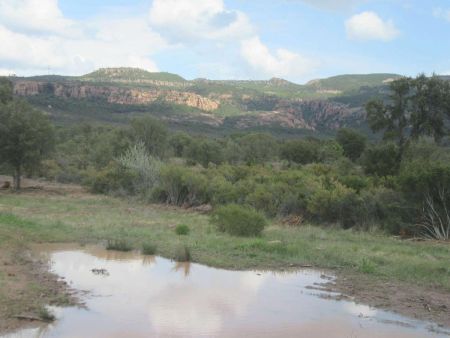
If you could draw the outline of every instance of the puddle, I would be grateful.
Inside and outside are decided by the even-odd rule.
[[[55,323],[44,327],[23,330],[3,337],[9,338],[26,337],[167,337],[315,337],[376,338],[389,337],[448,337],[445,333],[430,332],[430,324],[350,302],[330,299],[328,292],[307,288],[328,281],[329,277],[319,271],[305,270],[294,272],[282,272],[230,271],[212,268],[197,264],[177,263],[160,257],[144,256],[134,252],[127,253],[107,251],[95,246],[82,247],[68,246],[47,246],[44,250],[52,262],[52,271],[68,282],[72,288],[89,292],[81,296],[87,308],[50,308],[58,319]]]

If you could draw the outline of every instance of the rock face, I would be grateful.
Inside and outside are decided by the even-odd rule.
[[[199,109],[204,111],[211,112],[219,108],[220,104],[218,101],[210,99],[194,93],[174,90],[149,89],[137,88],[126,88],[110,86],[99,86],[81,83],[55,83],[35,81],[16,81],[14,84],[14,94],[22,96],[28,96],[42,94],[48,94],[66,98],[101,98],[106,99],[109,103],[113,103],[127,105],[143,105],[152,103],[158,100],[162,100],[171,103],[183,105]]]
[[[362,109],[351,109],[346,105],[334,102],[319,100],[278,100],[270,101],[266,100],[263,103],[253,104],[247,101],[248,106],[256,106],[260,105],[269,106],[273,106],[272,111],[263,111],[258,114],[256,119],[253,115],[244,116],[237,118],[235,126],[238,128],[243,129],[251,127],[277,125],[285,128],[296,129],[301,129],[313,131],[322,130],[335,130],[345,126],[351,121],[356,124],[361,123],[366,118]]]

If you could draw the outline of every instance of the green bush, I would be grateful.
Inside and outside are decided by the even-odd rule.
[[[265,217],[254,209],[248,207],[244,207],[236,204],[231,204],[229,205],[223,206],[217,209],[212,216],[212,221],[217,227],[219,231],[225,232],[231,235],[242,236],[259,236],[267,224],[267,221]]]
[[[130,243],[125,240],[108,240],[106,248],[108,250],[125,251],[123,252],[131,251],[132,249],[132,247]]]
[[[188,247],[184,245],[180,245],[176,247],[174,256],[174,260],[178,262],[187,262],[191,261],[191,253],[189,247]]]
[[[183,224],[180,224],[176,226],[175,231],[177,235],[188,235],[190,231],[190,229],[187,225]]]
[[[157,250],[157,248],[155,244],[151,243],[144,243],[142,247],[142,254],[147,255],[155,255]]]

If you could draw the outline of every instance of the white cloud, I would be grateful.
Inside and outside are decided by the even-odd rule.
[[[437,18],[446,20],[450,22],[450,9],[436,8],[434,8],[433,11],[433,15]]]
[[[359,4],[366,2],[368,0],[289,0],[292,1],[300,1],[319,8],[334,10],[343,10],[350,9],[354,7]]]
[[[391,20],[385,21],[374,12],[367,11],[353,16],[345,22],[345,25],[348,38],[355,40],[359,40],[363,41],[368,40],[372,40],[389,41],[394,39],[399,36],[400,33]]]
[[[255,36],[249,39],[242,41],[241,46],[241,53],[244,58],[252,68],[268,76],[295,78],[303,77],[306,74],[310,73],[318,66],[318,62],[298,54],[285,49],[277,49],[273,54],[266,45],[263,44],[259,38]]]
[[[153,71],[158,69],[151,56],[167,46],[166,42],[148,25],[148,20],[145,14],[140,17],[94,19],[90,21],[71,21],[66,19],[58,8],[56,0],[38,0],[42,8],[49,9],[47,21],[43,11],[34,16],[33,10],[36,6],[36,0],[2,0],[0,7],[0,39],[2,46],[0,50],[0,61],[4,67],[20,75],[40,74],[47,73],[48,67],[52,73],[79,75],[100,67],[125,66],[138,67]],[[15,8],[20,12],[21,19],[17,18],[18,14],[11,9]]]
[[[32,33],[48,33],[65,34],[69,33],[73,34],[74,22],[65,18],[60,10],[58,6],[58,0],[2,0],[0,3],[0,21],[2,25],[16,31]]]
[[[161,29],[161,33],[173,40],[179,42],[184,42],[199,39],[221,40],[234,39],[239,39],[245,36],[252,34],[254,29],[246,15],[239,11],[226,9],[223,0],[154,0],[150,10],[150,20],[153,25]]]

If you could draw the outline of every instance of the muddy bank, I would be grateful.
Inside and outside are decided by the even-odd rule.
[[[447,328],[450,328],[450,294],[444,290],[434,289],[421,287],[399,282],[376,279],[361,274],[357,274],[337,272],[337,277],[335,281],[329,283],[326,288],[343,294],[345,298],[351,299],[358,303],[363,303],[381,309],[392,311],[408,317],[426,321],[430,321]]]
[[[19,246],[17,247],[7,247],[0,248],[0,333],[5,333],[26,327],[35,326],[45,323],[45,318],[43,318],[43,310],[46,305],[56,305],[65,306],[78,304],[75,290],[71,290],[67,283],[63,280],[58,280],[57,276],[49,272],[49,262],[36,254],[30,250]]]

